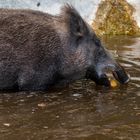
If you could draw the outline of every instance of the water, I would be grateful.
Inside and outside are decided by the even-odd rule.
[[[131,76],[131,81],[128,86],[121,86],[114,89],[97,88],[93,82],[84,80],[77,82],[62,90],[46,92],[46,93],[39,92],[37,93],[33,92],[9,93],[4,93],[0,94],[0,140],[139,140],[140,138],[140,38],[136,38],[120,36],[118,37],[104,37],[103,39],[106,45],[113,54],[121,63],[129,73]]]

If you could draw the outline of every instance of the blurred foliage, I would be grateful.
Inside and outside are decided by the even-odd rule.
[[[140,29],[137,24],[135,20],[134,21],[133,12],[135,11],[134,7],[129,4],[126,0],[102,0],[100,4],[99,5],[96,15],[96,17],[92,25],[98,35],[102,35],[106,34],[113,35],[140,35]]]

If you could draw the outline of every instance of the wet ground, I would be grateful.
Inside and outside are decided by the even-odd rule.
[[[119,86],[113,89],[97,88],[93,82],[89,81],[82,80],[77,82],[62,90],[43,93],[42,92],[34,93],[36,92],[27,93],[29,92],[13,93],[0,93],[0,140],[140,140],[140,38],[136,38],[120,36],[118,37],[104,37],[104,41],[105,43],[113,54],[121,63],[129,73],[131,76],[131,81],[128,86]]]

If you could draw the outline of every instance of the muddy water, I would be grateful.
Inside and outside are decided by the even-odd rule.
[[[104,38],[105,43],[116,58],[118,58],[121,63],[129,73],[131,76],[131,81],[128,86],[122,86],[112,89],[108,89],[95,86],[93,82],[89,81],[82,80],[77,82],[62,90],[46,92],[44,93],[40,92],[36,93],[35,92],[27,93],[29,92],[13,93],[4,93],[0,94],[0,140],[139,140],[140,138],[140,38],[136,38],[120,36],[121,37]]]

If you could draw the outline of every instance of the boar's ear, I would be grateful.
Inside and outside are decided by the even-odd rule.
[[[80,38],[86,35],[88,31],[87,26],[85,22],[80,15],[77,10],[70,5],[68,4],[66,4],[62,9],[63,13],[62,11],[62,14],[67,25],[71,36],[77,37],[79,38],[80,36]]]

